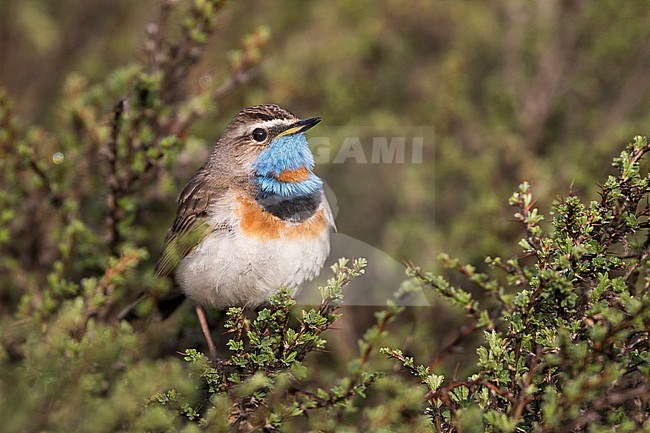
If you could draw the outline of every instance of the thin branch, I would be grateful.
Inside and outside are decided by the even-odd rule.
[[[260,70],[259,67],[256,66],[244,71],[236,71],[227,78],[214,92],[211,98],[214,103],[219,103],[238,86],[247,84],[251,81],[258,75]],[[203,113],[196,109],[191,111],[188,115],[182,118],[178,117],[171,125],[169,128],[170,133],[175,135],[180,136],[188,129],[190,125],[200,117]]]
[[[599,412],[610,406],[619,407],[624,403],[639,397],[645,397],[646,399],[650,397],[650,385],[646,382],[624,390],[613,390],[600,397],[593,402],[588,410],[575,420],[565,425],[562,432],[570,432],[579,431],[588,424],[597,420],[600,416]],[[554,431],[547,427],[542,431]]]
[[[113,116],[111,124],[111,132],[107,147],[106,157],[109,164],[109,176],[108,181],[109,193],[107,197],[107,202],[109,214],[107,221],[109,236],[108,246],[114,253],[120,241],[120,236],[118,228],[118,223],[121,218],[118,201],[122,194],[118,170],[118,141],[121,130],[122,120],[126,105],[126,99],[120,99],[115,105],[113,111]]]
[[[459,354],[462,350],[462,343],[468,338],[476,333],[480,328],[474,322],[473,324],[461,326],[457,336],[455,339],[440,350],[435,357],[429,364],[429,368],[433,370],[439,366],[450,354]]]
[[[114,265],[107,268],[102,277],[97,283],[91,293],[86,295],[84,301],[85,305],[83,314],[77,325],[76,332],[77,338],[80,338],[84,333],[90,318],[96,315],[102,308],[107,309],[118,300],[111,296],[115,288],[114,281],[116,277],[123,274],[130,268],[136,265],[141,258],[133,252],[125,252]]]

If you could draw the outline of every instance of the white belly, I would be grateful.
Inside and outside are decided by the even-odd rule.
[[[216,232],[205,238],[179,265],[176,271],[176,280],[184,292],[190,299],[203,305],[221,308],[232,306],[256,306],[261,304],[282,287],[293,289],[295,295],[302,284],[318,275],[329,253],[329,228],[320,236],[310,239],[277,239],[267,240],[246,236],[237,230],[228,233]]]

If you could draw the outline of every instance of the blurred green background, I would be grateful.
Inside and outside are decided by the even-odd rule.
[[[219,16],[218,29],[200,63],[185,80],[185,91],[193,93],[204,79],[221,80],[228,76],[228,51],[262,24],[272,33],[258,75],[250,84],[236,89],[221,101],[217,115],[202,119],[190,130],[191,139],[168,174],[172,182],[150,210],[157,222],[146,236],[152,267],[175,209],[174,196],[206,156],[229,119],[246,105],[274,102],[302,116],[322,115],[320,128],[330,135],[333,154],[342,141],[336,130],[381,131],[382,135],[400,136],[416,127],[427,127],[435,133],[426,140],[422,164],[320,164],[317,170],[331,188],[338,204],[338,231],[383,251],[398,262],[409,260],[428,268],[436,267],[436,256],[443,251],[482,268],[485,255],[515,255],[521,229],[511,221],[507,199],[521,181],[529,180],[544,212],[556,196],[572,191],[594,199],[596,183],[605,179],[611,159],[635,134],[648,134],[650,121],[650,1],[505,1],[344,0],[324,2],[289,0],[272,2],[254,0],[233,2]],[[110,70],[144,59],[144,28],[158,14],[159,1],[99,0],[3,0],[0,4],[0,86],[6,88],[25,124],[38,123],[54,131],[60,116],[58,102],[70,74],[84,75],[90,83],[100,83]],[[427,326],[405,327],[407,342],[426,341],[409,347],[425,359],[456,335],[455,325],[461,321],[447,307],[413,309],[409,314]],[[357,315],[348,335],[335,351],[349,352],[371,316]]]
[[[211,145],[227,122],[241,107],[273,101],[303,116],[321,114],[328,132],[340,126],[363,126],[398,132],[413,126],[432,126],[436,137],[428,141],[423,164],[324,164],[318,170],[333,190],[339,204],[338,229],[385,251],[397,259],[432,265],[436,253],[444,250],[474,261],[487,254],[506,253],[517,237],[514,225],[507,222],[506,198],[521,180],[529,180],[546,206],[555,195],[569,190],[590,194],[617,148],[637,133],[647,133],[650,117],[650,2],[584,1],[348,1],[234,1],[220,17],[219,27],[201,64],[185,82],[190,92],[200,78],[221,68],[229,50],[259,25],[267,25],[272,34],[260,75],[249,85],[226,97],[218,116],[204,120],[191,131]],[[158,1],[72,0],[27,0],[15,2],[5,0],[0,6],[0,83],[16,99],[18,112],[25,120],[57,125],[55,105],[67,76],[74,71],[98,83],[110,69],[143,58],[144,26],[158,13]],[[189,156],[188,171],[200,164],[206,153]],[[178,174],[182,183],[189,171]]]

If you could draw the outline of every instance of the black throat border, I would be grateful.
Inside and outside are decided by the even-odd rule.
[[[264,210],[285,221],[298,222],[304,221],[314,215],[318,209],[323,199],[323,194],[322,190],[318,190],[312,193],[295,197],[283,197],[279,195],[259,192],[256,197],[256,201]]]

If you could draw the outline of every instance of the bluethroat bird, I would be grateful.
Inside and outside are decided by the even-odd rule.
[[[275,104],[247,107],[233,118],[216,144],[208,160],[193,176],[179,195],[177,215],[166,237],[163,252],[154,271],[159,277],[174,277],[180,291],[157,301],[161,314],[166,318],[186,297],[192,300],[213,359],[217,356],[203,307],[207,306],[222,309],[233,306],[257,307],[285,286],[297,293],[303,283],[318,275],[330,251],[330,231],[335,229],[333,216],[324,194],[322,180],[313,173],[314,159],[304,133],[321,121],[319,117],[301,119]],[[119,315],[124,319],[134,303]]]

